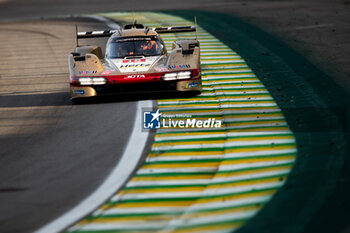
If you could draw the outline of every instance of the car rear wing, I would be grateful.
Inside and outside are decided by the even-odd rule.
[[[163,27],[151,28],[151,30],[153,30],[157,32],[158,33],[175,33],[188,32],[192,32],[196,31],[196,27],[194,26],[174,26],[172,27]]]
[[[82,32],[77,32],[77,39],[90,38],[91,38],[108,37],[117,32],[119,30],[107,30],[103,31],[98,31]]]
[[[160,27],[150,28],[148,29],[153,30],[157,32],[158,33],[172,33],[191,32],[195,32],[196,30],[196,26],[175,26],[171,27]],[[117,29],[119,30],[109,30],[101,31],[81,32],[77,32],[77,39],[89,38],[93,38],[108,37],[117,32],[121,29]]]

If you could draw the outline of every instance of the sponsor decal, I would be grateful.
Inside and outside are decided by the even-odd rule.
[[[188,64],[184,64],[180,65],[177,65],[169,66],[170,69],[183,69],[192,67]]]
[[[184,114],[168,115],[160,113],[159,110],[155,111],[143,111],[143,128],[146,129],[172,128],[220,128],[222,124],[222,120],[217,120],[214,118],[203,119],[199,119],[193,118],[189,115]]]
[[[140,62],[138,63],[142,62],[146,62],[146,59],[132,59],[130,60],[123,60],[123,63],[135,63]]]
[[[104,71],[100,74],[103,75],[109,75],[114,71],[108,70],[106,71]]]
[[[74,90],[75,95],[76,94],[83,95],[85,94],[85,90]]]
[[[124,78],[128,79],[141,78],[145,78],[145,75],[128,75]]]
[[[196,88],[200,85],[199,84],[198,82],[191,82],[193,83],[188,83],[186,84],[186,88],[190,88],[188,89],[192,88]]]
[[[160,119],[161,113],[160,114],[158,109],[156,112],[147,111],[143,112],[143,128],[146,129],[159,129],[161,125],[160,123]]]
[[[150,64],[138,63],[140,64],[128,64],[122,65],[118,68],[133,68],[144,67],[148,67],[152,65]]]
[[[97,70],[94,70],[90,71],[79,71],[79,75],[85,75],[92,74],[96,74],[97,72]]]

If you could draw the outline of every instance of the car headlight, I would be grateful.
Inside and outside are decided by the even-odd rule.
[[[187,71],[183,72],[179,72],[177,75],[177,79],[187,79],[191,78],[191,72],[190,71]]]
[[[167,81],[174,80],[176,80],[177,74],[178,73],[167,73],[163,75],[163,79]]]
[[[106,78],[100,77],[80,77],[82,78],[78,78],[78,81],[80,85],[103,85],[107,83],[107,82]]]
[[[167,73],[163,75],[163,79],[166,81],[168,81],[180,79],[187,79],[191,78],[191,73],[192,75],[191,71],[186,71],[182,72],[177,72],[171,73]]]

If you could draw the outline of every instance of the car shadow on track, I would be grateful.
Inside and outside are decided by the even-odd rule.
[[[103,103],[124,102],[136,101],[147,100],[172,99],[175,98],[189,98],[198,95],[198,93],[196,92],[178,92],[180,93],[174,92],[176,93],[151,93],[123,94],[113,95],[83,98],[73,100],[73,104],[96,104]]]
[[[74,105],[93,104],[111,103],[120,102],[126,102],[146,100],[171,99],[174,98],[187,98],[195,96],[199,93],[190,92],[182,93],[153,93],[131,94],[123,94],[103,96],[75,99],[72,103],[70,100],[69,93],[65,92],[61,92],[59,93],[31,94],[5,95],[0,95],[0,107],[28,107],[51,106],[68,106],[74,104]]]
[[[52,106],[60,106],[71,105],[71,103],[69,99],[69,93],[67,92],[60,92],[59,93],[55,93],[33,94],[28,94],[6,95],[0,95],[0,107],[19,107]]]

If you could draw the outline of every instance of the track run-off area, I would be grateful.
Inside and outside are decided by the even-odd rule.
[[[83,220],[67,229],[66,232],[231,232],[244,224],[262,208],[285,182],[297,155],[295,139],[280,109],[267,90],[240,56],[208,32],[198,27],[198,38],[200,42],[203,86],[202,95],[188,98],[166,99],[158,100],[158,108],[163,115],[189,115],[193,118],[202,119],[214,118],[222,121],[222,128],[185,129],[181,128],[162,128],[157,131],[152,148],[144,163],[123,189],[118,192],[102,206]],[[101,15],[117,21],[131,22],[133,18],[146,26],[164,26],[191,25],[195,23],[172,15],[148,12],[139,12],[134,14],[130,13],[107,13]],[[162,34],[169,52],[173,41],[183,38],[194,39],[195,33]]]

